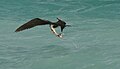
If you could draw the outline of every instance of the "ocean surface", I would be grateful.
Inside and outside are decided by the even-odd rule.
[[[0,69],[120,69],[120,0],[0,0]],[[73,26],[71,27],[66,27],[64,30],[63,39],[58,38],[54,35],[51,32],[48,25],[44,26],[38,26],[28,30],[23,31],[16,33],[14,32],[16,28],[17,28],[21,25],[34,18],[39,18],[52,21],[55,22],[57,21],[57,17],[61,19],[67,23],[68,24]]]

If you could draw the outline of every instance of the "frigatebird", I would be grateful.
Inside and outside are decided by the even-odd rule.
[[[61,34],[62,33],[64,28],[68,26],[68,27],[72,25],[66,25],[66,23],[60,19],[58,18],[57,17],[58,21],[57,22],[53,22],[46,20],[44,20],[39,18],[35,18],[22,25],[14,31],[17,32],[19,32],[24,30],[29,29],[36,26],[45,25],[50,25],[50,28],[53,33],[57,36],[61,38],[63,36]],[[61,29],[61,32],[59,35],[55,30],[55,28],[59,27],[60,25]]]

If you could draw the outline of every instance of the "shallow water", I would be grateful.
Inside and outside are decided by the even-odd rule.
[[[119,69],[120,67],[120,37],[119,39],[120,33],[120,7],[120,1],[118,0],[65,0],[14,0],[1,0],[0,3],[0,56],[0,69]],[[54,36],[50,31],[49,26],[41,26],[37,27],[17,33],[14,32],[16,28],[23,24],[31,19],[35,18],[37,17],[55,22],[54,21],[58,20],[55,18],[58,17],[65,21],[68,24],[72,25],[72,27],[66,28],[64,30],[64,38],[60,39]]]

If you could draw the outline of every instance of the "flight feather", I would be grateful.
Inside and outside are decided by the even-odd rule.
[[[46,20],[38,19],[40,18],[37,18],[33,19],[24,24],[18,28],[17,28],[15,32],[19,32],[23,30],[31,28],[36,26],[41,25],[51,24],[51,22]]]

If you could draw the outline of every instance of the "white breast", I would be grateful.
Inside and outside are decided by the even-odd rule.
[[[58,34],[53,26],[55,26],[51,24],[50,27],[51,30],[53,34],[55,34],[57,37],[62,38],[62,34]]]

